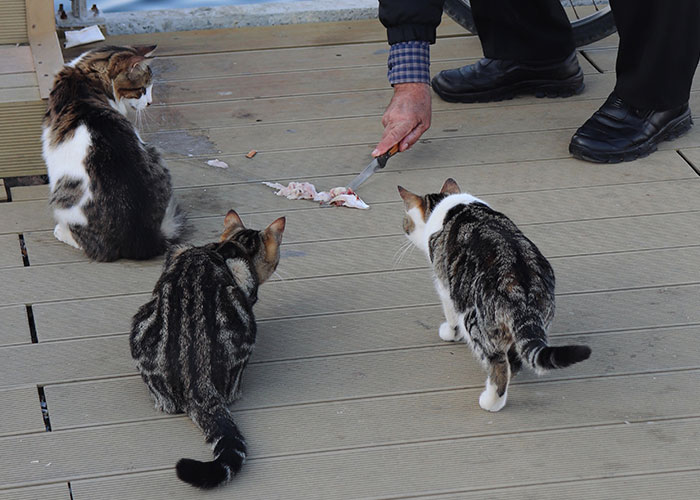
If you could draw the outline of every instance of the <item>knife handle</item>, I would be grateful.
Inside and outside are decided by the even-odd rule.
[[[384,168],[389,158],[399,152],[399,143],[397,143],[385,153],[377,157],[377,158],[380,168]]]

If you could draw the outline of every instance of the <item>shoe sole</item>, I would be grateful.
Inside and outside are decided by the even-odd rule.
[[[539,98],[569,97],[582,93],[584,89],[583,74],[581,68],[577,74],[565,80],[535,80],[519,82],[513,85],[476,93],[450,93],[442,90],[435,83],[435,79],[431,82],[431,86],[437,95],[447,102],[475,103],[494,102],[512,99],[519,95],[534,95]]]
[[[630,149],[613,153],[604,153],[590,150],[576,144],[570,143],[569,148],[570,153],[576,158],[582,160],[595,163],[618,163],[631,161],[648,156],[658,149],[658,144],[664,141],[671,141],[683,135],[689,131],[693,124],[692,117],[689,110],[670,122],[657,134],[646,141]]]

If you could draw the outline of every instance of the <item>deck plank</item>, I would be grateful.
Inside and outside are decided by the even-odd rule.
[[[50,485],[4,490],[0,490],[0,500],[35,500],[39,499],[44,500],[74,500],[71,496],[68,484],[50,484]]]
[[[23,263],[18,236],[10,234],[11,235],[0,235],[0,269],[14,267],[22,267]]]
[[[460,439],[444,442],[392,446],[338,453],[250,461],[232,485],[215,491],[212,496],[229,497],[232,492],[243,498],[277,498],[283,491],[286,498],[326,499],[416,494],[444,491],[445,485],[466,490],[505,486],[500,470],[486,469],[479,475],[464,474],[464,470],[475,470],[485,462],[500,462],[510,473],[506,484],[537,483],[556,476],[559,480],[577,480],[647,473],[652,470],[673,471],[686,469],[696,455],[694,440],[700,433],[698,418],[652,424],[643,423],[540,433],[529,433],[477,439]],[[44,471],[33,480],[76,473],[75,467],[64,463],[63,456],[81,449],[80,475],[91,476],[111,462],[113,471],[139,470],[157,463],[170,467],[192,443],[184,431],[184,423],[178,430],[158,422],[154,424],[82,431],[68,446],[50,446],[56,450],[50,457],[58,464],[50,473]],[[163,472],[169,477],[156,486],[145,475],[72,483],[75,500],[95,498],[143,499],[165,495],[169,498],[190,498],[193,490],[174,479],[173,471]],[[26,481],[14,467],[2,472],[4,482]],[[533,448],[541,451],[538,468],[523,468]],[[147,440],[169,442],[168,447],[153,447],[140,453],[135,450]],[[109,456],[92,451],[97,446],[103,447],[107,432],[111,433]],[[613,442],[617,445],[606,450],[605,460],[600,460],[600,442]],[[67,434],[53,433],[42,438],[53,444]],[[178,441],[170,438],[179,431],[184,434]],[[27,457],[27,452],[19,448],[20,458]],[[311,469],[314,475],[304,474]]]
[[[156,80],[160,82],[183,81],[190,81],[196,84],[195,80],[245,75],[267,74],[272,75],[281,73],[290,74],[299,72],[353,68],[359,74],[372,68],[384,68],[385,73],[377,78],[376,83],[387,88],[386,69],[389,45],[384,41],[365,43],[339,44],[328,46],[308,46],[249,51],[229,51],[222,53],[210,53],[172,56],[161,54],[160,46],[151,64]],[[475,37],[461,37],[442,40],[431,48],[431,62],[440,62],[453,61],[458,65],[462,61],[471,60],[481,57],[481,48]],[[294,61],[294,65],[290,67],[288,61]],[[589,64],[588,71],[593,68]],[[326,86],[333,82],[325,82]]]
[[[258,123],[254,125],[213,128],[194,128],[156,132],[144,134],[144,139],[158,145],[171,157],[186,157],[190,155],[198,155],[246,153],[252,149],[267,151],[307,148],[322,148],[340,145],[349,145],[348,136],[352,137],[350,144],[375,144],[382,132],[380,117],[384,108],[377,106],[374,116],[350,117],[331,119],[309,119],[305,121],[275,124]],[[504,108],[499,106],[476,108],[470,111],[469,120],[465,120],[464,111],[459,109],[440,111],[433,113],[433,125],[424,136],[427,141],[441,138],[462,137],[562,129],[576,129],[601,105],[600,99],[577,101],[553,100],[548,103],[536,103],[508,108],[508,119],[504,119]],[[700,98],[699,92],[692,92],[691,105]],[[692,138],[697,142],[698,134],[694,133],[685,138]],[[322,127],[324,134],[318,133]]]
[[[432,286],[427,269],[394,271],[372,274],[350,275],[340,281],[332,277],[318,277],[308,280],[274,281],[261,288],[260,296],[262,301],[258,311],[263,315],[294,316],[372,308],[372,304],[382,303],[387,307],[424,303],[422,296],[431,296]],[[87,266],[79,263],[0,270],[0,279],[17,284],[12,291],[0,289],[0,304],[11,305],[151,292],[154,283],[161,274],[161,264],[157,260],[146,263],[124,263],[119,266],[93,263]],[[558,293],[566,294],[645,286],[666,286],[700,282],[700,268],[696,264],[700,258],[700,246],[645,251],[619,254],[567,257],[555,260],[553,265],[558,276]],[[350,298],[342,291],[352,286],[365,291],[362,295]],[[394,292],[407,284],[415,287],[415,295],[398,294]],[[336,255],[324,255],[333,263]],[[302,258],[289,253],[288,259]],[[622,276],[616,276],[616,271],[628,273]],[[691,263],[680,267],[678,262]]]
[[[262,77],[221,81],[203,80],[208,84],[206,88],[196,88],[189,82],[155,88],[154,93],[158,102],[162,100],[169,105],[157,105],[149,109],[143,132],[210,127],[227,127],[324,119],[335,119],[354,116],[381,115],[392,97],[392,90],[377,84],[376,80],[368,80],[364,88],[348,89],[358,78],[346,78],[342,71],[336,74],[308,75],[278,75],[275,79],[266,75]],[[591,76],[589,92],[567,99],[569,103],[607,98],[614,84],[614,78],[604,75]],[[461,111],[467,113],[475,109],[490,108],[500,109],[507,107],[504,103],[460,104],[447,103],[434,96],[432,106],[434,113]],[[308,78],[319,78],[323,81],[344,81],[344,87],[336,90],[319,88],[308,83]],[[542,103],[535,97],[523,97],[509,107],[533,105]],[[266,84],[270,80],[278,80],[279,91],[274,85]],[[283,87],[288,94],[281,93]],[[284,84],[289,80],[289,88]]]
[[[655,500],[666,496],[679,500],[695,500],[697,495],[697,470],[683,472],[676,472],[618,478],[607,478],[560,483],[548,483],[541,485],[502,488],[488,491],[464,492],[442,495],[434,495],[414,497],[421,500],[509,500],[513,498],[524,500],[577,500],[583,498],[590,500],[608,500],[612,498],[628,500]]]
[[[26,344],[31,343],[31,337],[26,309],[25,305],[17,305],[19,306],[3,307],[0,308],[0,346],[18,344]]]
[[[3,403],[0,406],[0,437],[14,434],[44,432],[45,428],[42,416],[39,397],[36,386],[3,390],[0,390],[0,399]]]
[[[49,191],[48,183],[43,185],[19,186],[11,188],[11,193],[13,202],[33,200],[42,200],[48,203]]]
[[[250,51],[287,48],[379,42],[386,42],[386,31],[377,19],[323,23],[296,24],[261,27],[244,27],[229,29],[200,30],[109,36],[104,44],[123,45],[158,44],[158,55],[171,55],[200,54],[239,51]],[[472,37],[460,26],[444,15],[438,30],[438,37]],[[65,51],[66,61],[99,44],[75,47]]]
[[[467,346],[459,343],[408,349],[302,359],[279,362],[253,362],[246,371],[243,386],[245,396],[234,406],[238,409],[273,407],[417,392],[483,387],[484,370],[473,358]],[[142,380],[138,377],[128,350],[128,339],[125,335],[103,339],[88,339],[73,342],[74,346],[92,357],[98,357],[90,349],[101,349],[99,356],[115,358],[101,364],[90,360],[81,367],[70,366],[43,368],[41,373],[23,370],[3,382],[8,385],[34,383],[44,385],[50,413],[59,414],[57,424],[67,426],[106,421],[139,419],[153,417],[152,405]],[[698,326],[656,330],[628,331],[623,335],[615,333],[589,334],[558,339],[552,343],[587,343],[595,354],[586,362],[548,375],[549,380],[700,368],[696,355],[687,348],[700,330]],[[69,343],[64,343],[52,359],[76,362],[80,359],[67,348]],[[12,348],[16,357],[25,360],[30,351],[45,360],[47,350]],[[533,381],[538,377],[526,371],[518,376],[517,383]],[[420,377],[411,377],[416,370],[420,370]]]
[[[291,318],[279,319],[258,315],[260,332],[256,357],[260,360],[290,359],[313,356],[335,355],[351,352],[379,350],[435,344],[440,342],[434,334],[443,319],[437,296],[423,298],[434,305],[407,308],[362,310],[338,316],[317,315],[306,318]],[[651,327],[665,327],[700,323],[700,312],[696,306],[700,285],[680,286],[561,296],[557,299],[558,313],[550,331],[553,335],[624,330]],[[147,298],[146,294],[71,302],[60,302],[34,306],[39,341],[61,340],[129,333],[131,316]],[[352,331],[364,332],[373,328],[383,328],[382,335],[360,336],[347,336],[343,332]],[[621,315],[618,311],[636,310],[635,315]],[[89,311],[100,310],[102,315],[95,317]]]
[[[0,61],[3,61],[0,65],[0,74],[33,73],[35,70],[30,47],[28,46],[0,45]]]

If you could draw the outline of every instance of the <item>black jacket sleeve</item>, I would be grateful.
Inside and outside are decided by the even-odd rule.
[[[444,0],[379,0],[379,19],[387,29],[388,40],[389,44],[393,44],[405,41],[427,41],[434,44],[436,37],[436,29],[441,19]]]

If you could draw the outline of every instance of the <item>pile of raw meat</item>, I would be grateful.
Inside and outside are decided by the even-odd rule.
[[[285,197],[288,199],[295,199],[312,200],[325,205],[345,206],[350,208],[367,209],[371,208],[366,203],[359,198],[357,194],[347,187],[339,187],[333,188],[328,191],[317,192],[313,184],[306,182],[290,182],[287,187],[278,183],[266,182],[262,183],[277,190],[276,195]]]

